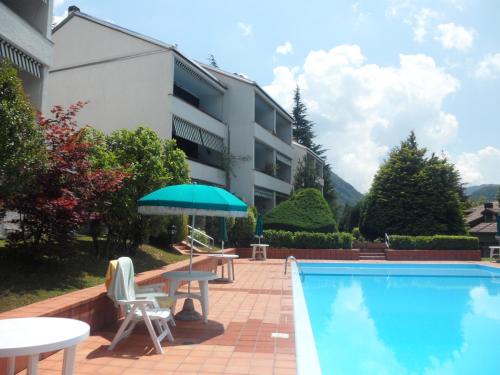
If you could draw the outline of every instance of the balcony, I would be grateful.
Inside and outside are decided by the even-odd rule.
[[[281,194],[290,195],[292,188],[292,184],[282,181],[275,177],[256,170],[254,172],[254,184],[257,186],[263,187],[269,190],[281,193]]]
[[[227,127],[219,120],[204,112],[180,98],[175,96],[171,96],[171,106],[173,114],[190,122],[197,125],[218,136],[225,139],[227,135]]]
[[[193,159],[188,159],[188,163],[190,168],[190,177],[194,180],[196,180],[220,186],[226,186],[226,176],[225,171],[219,168],[211,166]]]
[[[52,53],[53,43],[45,36],[48,31],[42,32],[34,27],[16,12],[2,2],[0,2],[0,35],[12,44],[37,60],[44,65],[49,67],[52,63]],[[11,5],[13,9],[17,9],[15,6],[16,2],[11,1],[6,4]],[[39,4],[44,4],[40,0]]]
[[[275,112],[274,108],[267,103],[259,94],[255,94],[255,122],[272,134],[275,134]]]
[[[279,152],[291,158],[292,156],[292,147],[277,137],[271,134],[259,124],[255,122],[254,129],[254,135],[255,139],[262,143],[264,143],[268,145]]]
[[[224,92],[222,88],[216,87],[203,78],[202,74],[197,71],[197,67],[192,66],[188,63],[176,58],[174,69],[174,82],[172,90],[174,97],[188,105],[197,109],[207,115],[220,122],[222,118],[223,100]]]
[[[290,145],[291,145],[292,141],[292,125],[290,121],[286,119],[281,115],[280,114],[276,114],[276,136],[284,142]]]
[[[195,162],[218,169],[223,171],[224,167],[224,160],[225,144],[223,138],[174,114],[172,117],[172,138],[176,140],[178,147],[184,151],[188,159]]]

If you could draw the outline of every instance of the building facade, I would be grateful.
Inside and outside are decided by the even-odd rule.
[[[48,70],[52,62],[53,44],[51,40],[52,0],[1,0],[0,5],[0,59],[7,59],[18,69],[25,91],[36,109],[43,110],[47,99],[47,80]]]
[[[93,126],[107,133],[123,128],[133,128],[139,125],[149,126],[163,138],[174,138],[187,155],[193,180],[224,187],[264,212],[291,193],[292,185],[292,129],[290,116],[255,83],[239,76],[196,63],[183,54],[175,47],[90,16],[74,9],[53,31],[54,51],[54,62],[49,75],[49,104],[66,106],[80,100],[89,102],[79,114],[79,121]]]

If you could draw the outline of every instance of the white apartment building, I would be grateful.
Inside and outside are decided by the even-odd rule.
[[[79,122],[91,125],[108,133],[121,128],[133,128],[140,124],[152,127],[162,138],[174,138],[187,155],[193,180],[225,187],[246,201],[264,211],[269,209],[290,194],[292,187],[292,118],[254,82],[239,76],[196,63],[184,55],[175,47],[85,14],[75,8],[53,31],[54,62],[49,75],[49,104],[66,106],[79,100],[89,102],[79,115]]]
[[[39,110],[43,110],[46,102],[47,73],[52,61],[53,44],[51,40],[52,0],[0,0],[0,59],[8,59],[18,69],[24,88],[32,103]]]
[[[306,161],[311,162],[315,169],[316,173],[319,177],[319,182],[322,188],[324,185],[323,171],[325,163],[324,159],[320,156],[307,147],[300,144],[294,141],[292,144],[293,150],[293,154],[292,173],[294,177],[296,173],[300,161],[301,163]]]

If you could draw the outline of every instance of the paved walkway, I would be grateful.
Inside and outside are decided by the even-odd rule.
[[[162,344],[165,352],[164,356],[155,354],[150,338],[143,327],[137,328],[133,334],[119,344],[114,352],[106,351],[117,327],[110,327],[110,330],[92,335],[89,339],[78,346],[75,374],[136,375],[159,374],[270,374],[296,374],[291,279],[283,274],[283,260],[268,260],[264,262],[243,259],[235,261],[235,271],[236,281],[231,284],[209,284],[209,324],[199,322],[177,322],[177,327],[172,330],[176,342],[171,343],[165,340]],[[62,362],[62,353],[60,352],[40,362],[38,370],[41,375],[60,374]],[[271,333],[285,333],[289,338],[273,338]],[[183,300],[179,300],[177,307],[181,309]],[[195,301],[196,310],[201,311],[199,304]]]

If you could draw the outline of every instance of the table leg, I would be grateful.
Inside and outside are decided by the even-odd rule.
[[[201,301],[200,299],[202,309],[203,321],[204,323],[208,323],[208,281],[204,280],[200,280],[199,282],[198,280],[200,291],[201,297]]]
[[[263,256],[265,262],[267,259],[267,247],[263,247]]]
[[[14,375],[15,371],[15,357],[9,357],[8,359],[7,357],[6,374],[7,375]]]
[[[39,358],[39,354],[35,354],[28,357],[27,374],[30,375],[36,375],[37,373]]]
[[[256,253],[256,246],[252,246],[252,259],[255,259]]]
[[[231,260],[232,276],[232,281],[236,280],[235,279],[234,263],[234,260]]]
[[[228,277],[229,281],[234,281],[233,266],[232,268],[233,261],[232,259],[228,259],[228,264],[227,262],[228,270]]]
[[[74,366],[76,349],[76,345],[72,345],[74,346],[69,347],[64,350],[62,375],[73,375],[74,371]]]
[[[169,291],[168,295],[174,299],[174,301],[171,307],[171,313],[173,317],[175,314],[176,305],[177,301],[176,293],[179,283],[179,281],[171,279],[169,281]]]

